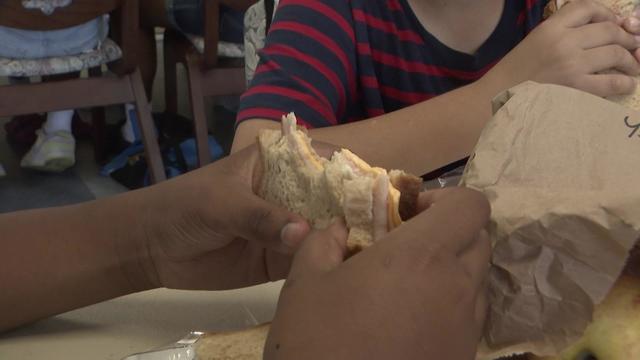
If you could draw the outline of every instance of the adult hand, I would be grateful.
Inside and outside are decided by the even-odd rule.
[[[243,287],[284,278],[288,272],[293,251],[311,229],[304,219],[258,197],[253,190],[259,156],[256,146],[252,146],[236,154],[203,168],[150,188],[139,196],[147,196],[155,213],[145,216],[145,235],[137,246],[143,259],[137,266],[143,266],[144,281],[152,287],[164,287],[186,289],[206,289],[217,290]],[[140,273],[139,268],[130,271]]]
[[[419,203],[423,212],[388,234],[385,238],[343,263],[347,233],[344,225],[338,222],[324,231],[315,231],[304,241],[296,255],[290,274],[282,290],[277,311],[265,348],[265,359],[358,359],[473,359],[483,326],[486,308],[485,280],[489,266],[490,245],[484,229],[490,211],[486,199],[479,193],[466,189],[448,189],[421,194]]]

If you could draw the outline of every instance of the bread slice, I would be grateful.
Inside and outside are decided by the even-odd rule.
[[[616,14],[625,17],[631,16],[636,6],[640,5],[640,0],[596,0],[609,8]],[[626,95],[612,96],[607,99],[634,110],[640,110],[640,86],[633,93]],[[545,9],[545,17],[549,16],[572,0],[551,0]],[[640,76],[637,76],[635,81],[640,82]],[[609,72],[616,72],[616,70],[612,70]]]
[[[343,149],[334,153],[330,160],[320,157],[311,146],[311,140],[304,131],[297,128],[295,114],[288,114],[282,118],[282,130],[264,130],[259,133],[258,140],[262,162],[262,174],[257,190],[258,195],[269,201],[283,206],[307,219],[316,228],[326,228],[335,217],[345,218],[349,230],[348,245],[350,251],[355,252],[371,244],[412,216],[417,212],[417,199],[422,186],[422,179],[397,170],[390,172],[378,167],[372,167],[349,150]]]
[[[640,2],[640,1],[636,0],[595,0],[608,7],[615,13],[621,16],[630,16],[635,8]],[[550,1],[548,6],[556,7],[554,9],[558,9],[572,0],[556,0],[554,1]]]
[[[243,330],[228,332],[208,333],[196,342],[195,346],[196,360],[262,360],[263,356],[264,348],[270,327],[270,322],[259,326]],[[539,360],[531,354],[522,354],[498,358],[497,360]]]
[[[230,332],[208,333],[196,342],[195,349],[197,360],[262,360],[264,347],[270,327],[269,323],[245,330]]]
[[[270,327],[270,322],[256,327],[243,330],[230,332],[208,333],[195,343],[196,360],[262,360],[263,356],[264,348]],[[496,360],[539,360],[531,354],[522,354],[503,357]]]

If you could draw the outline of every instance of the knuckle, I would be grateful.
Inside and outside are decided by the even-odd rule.
[[[602,31],[618,36],[620,35],[620,32],[621,28],[617,25],[611,22],[603,22],[602,24],[601,22],[602,29],[603,27]]]
[[[465,207],[472,209],[474,213],[479,214],[484,220],[488,220],[491,210],[488,200],[484,194],[478,191],[472,189],[466,188],[459,188],[456,192],[460,198],[460,202],[464,203]]]
[[[613,28],[613,30],[612,30],[616,35],[618,39],[623,39],[629,41],[633,41],[635,40],[633,35],[629,33],[622,27],[610,22],[608,22],[609,26]]]
[[[608,35],[608,39],[611,43],[626,44],[634,41],[633,36],[625,31],[622,27],[612,22],[601,22],[602,32]]]
[[[557,28],[562,26],[561,21],[556,17],[550,17],[549,19],[543,22],[537,27],[533,31],[540,36],[545,37],[552,36],[557,33]]]
[[[615,76],[609,78],[607,86],[610,92],[615,94],[627,92],[629,88],[629,82],[626,77],[620,76]]]
[[[612,56],[616,61],[618,63],[623,63],[629,60],[629,53],[627,50],[620,46],[613,46],[611,52],[612,50]]]
[[[447,264],[447,260],[450,256],[447,256],[447,250],[443,244],[438,243],[428,244],[428,249],[416,249],[410,246],[405,249],[404,253],[410,256],[404,256],[407,262],[406,263],[410,270],[419,273],[423,273],[425,269],[434,269],[440,267],[444,264]]]
[[[558,82],[560,83],[558,84],[563,85],[569,87],[580,89],[582,89],[582,85],[581,78],[580,76],[575,76],[567,75],[562,78],[562,80]],[[565,72],[564,74],[573,74],[573,70],[572,72]]]

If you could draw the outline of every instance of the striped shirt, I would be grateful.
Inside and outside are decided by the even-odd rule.
[[[449,48],[432,35],[421,25],[406,0],[281,0],[261,55],[261,61],[250,87],[241,99],[237,122],[253,118],[280,120],[282,114],[294,111],[301,124],[309,128],[323,127],[365,119],[400,109],[468,84],[480,78],[527,35],[542,19],[543,9],[548,0],[505,0],[503,13],[495,30],[473,56]]]

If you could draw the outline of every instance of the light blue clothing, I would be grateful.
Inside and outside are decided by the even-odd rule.
[[[0,57],[16,59],[34,59],[48,57],[53,57],[78,54],[95,49],[106,38],[108,31],[108,16],[104,16],[90,21],[86,23],[65,29],[46,31],[34,31],[17,29],[8,27],[0,26]]]

